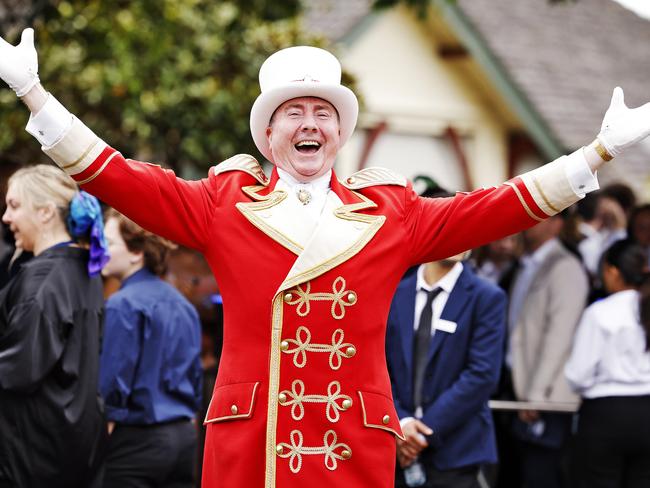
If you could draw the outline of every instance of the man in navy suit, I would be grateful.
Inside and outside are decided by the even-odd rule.
[[[477,277],[463,261],[465,254],[444,260],[425,264],[401,281],[393,300],[388,320],[386,349],[395,405],[406,440],[398,440],[398,462],[395,486],[425,486],[431,488],[473,488],[479,486],[477,478],[481,464],[497,462],[494,429],[487,402],[497,383],[502,359],[505,328],[506,296],[497,286]],[[414,469],[409,467],[418,462],[427,479],[424,485],[412,479],[410,485],[406,485],[405,476],[413,479]]]

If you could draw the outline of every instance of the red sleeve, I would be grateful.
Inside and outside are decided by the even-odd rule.
[[[406,232],[410,246],[410,264],[416,264],[443,259],[528,228],[548,217],[534,201],[520,176],[497,187],[476,190],[470,193],[457,193],[454,197],[444,198],[425,198],[417,196],[410,185],[406,188],[405,217]]]
[[[176,177],[173,171],[164,169],[156,165],[126,159],[113,148],[106,146],[98,157],[83,171],[72,176],[85,190],[130,218],[147,230],[185,246],[200,250],[204,249],[216,202],[216,185],[214,177],[196,181],[189,181]]]

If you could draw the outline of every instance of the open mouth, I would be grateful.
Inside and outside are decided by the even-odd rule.
[[[320,149],[321,145],[318,141],[306,140],[305,141],[301,141],[294,145],[297,151],[304,154],[315,154]]]

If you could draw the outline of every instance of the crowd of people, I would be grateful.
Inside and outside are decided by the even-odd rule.
[[[633,191],[623,184],[613,184],[588,195],[570,212],[565,212],[515,236],[491,243],[476,252],[473,260],[478,274],[503,288],[508,294],[505,353],[500,382],[493,398],[537,403],[540,410],[520,409],[516,414],[499,411],[495,413],[501,460],[497,486],[504,487],[644,486],[650,482],[648,471],[635,468],[634,463],[650,456],[650,443],[638,441],[648,417],[625,413],[628,407],[635,413],[634,401],[647,402],[650,363],[644,331],[647,327],[650,260],[650,205],[637,205]],[[607,424],[612,430],[606,431],[597,427],[596,415],[602,415],[600,426]],[[606,436],[615,431],[621,444]],[[626,426],[611,423],[615,420],[626,419]],[[615,397],[594,403],[596,397]],[[579,406],[577,417],[571,412]]]

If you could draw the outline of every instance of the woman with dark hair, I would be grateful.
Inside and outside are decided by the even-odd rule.
[[[101,209],[97,200],[89,194],[79,191],[74,181],[53,166],[39,165],[18,170],[9,180],[6,198],[7,208],[2,219],[14,234],[17,250],[33,252],[34,257],[20,266],[16,274],[0,292],[0,488],[87,488],[93,486],[101,459],[106,432],[102,406],[98,394],[98,376],[101,322],[103,313],[103,292],[99,272],[106,259],[103,241]]]
[[[572,388],[582,396],[576,440],[575,488],[638,488],[650,486],[650,275],[647,265],[647,256],[644,249],[630,240],[617,241],[603,254],[602,273],[603,282],[610,295],[606,298],[593,304],[585,310],[577,331],[571,356],[565,368],[565,374]]]
[[[121,288],[107,299],[103,345],[100,360],[100,390],[105,400],[110,439],[106,462],[103,488],[152,487],[161,488],[193,488],[196,464],[197,431],[194,419],[201,404],[202,372],[200,360],[201,326],[196,310],[180,292],[159,277],[165,270],[169,253],[175,246],[169,241],[145,230],[118,212],[111,210],[106,216],[105,232],[111,256],[102,272],[104,276],[116,278],[121,281]]]

